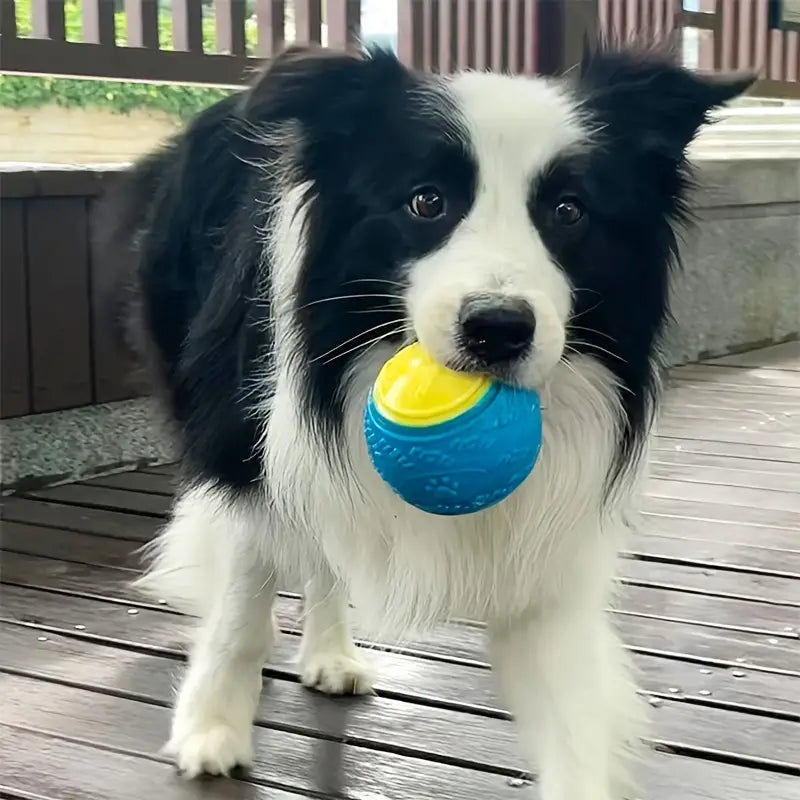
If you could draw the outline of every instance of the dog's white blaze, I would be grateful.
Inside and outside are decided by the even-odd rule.
[[[457,323],[462,302],[470,294],[501,293],[527,300],[536,315],[536,332],[530,356],[515,370],[518,382],[539,387],[564,351],[565,327],[571,308],[570,284],[562,271],[556,266],[531,221],[527,207],[531,185],[558,154],[579,149],[589,138],[588,129],[564,89],[545,81],[483,73],[463,73],[450,81],[460,119],[469,140],[465,143],[478,164],[478,184],[473,207],[442,248],[410,266],[409,310],[420,341],[445,364],[458,357]]]

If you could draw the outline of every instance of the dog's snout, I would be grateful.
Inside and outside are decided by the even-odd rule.
[[[519,358],[529,349],[532,343],[535,330],[535,318],[532,307],[524,300],[512,297],[493,297],[481,296],[466,300],[461,308],[460,319],[461,336],[465,349],[483,364],[490,366]]]

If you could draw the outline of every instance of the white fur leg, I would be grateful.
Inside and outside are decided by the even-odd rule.
[[[632,758],[643,734],[644,707],[637,695],[627,667],[627,657],[608,621],[600,611],[590,612],[573,609],[554,613],[547,618],[535,617],[506,626],[493,627],[490,632],[492,659],[502,692],[516,719],[522,748],[538,776],[542,800],[624,800],[633,787]]]
[[[198,544],[216,542],[213,570],[206,563],[195,574],[205,576],[209,583],[192,589],[205,595],[205,602],[198,604],[204,611],[190,655],[189,666],[180,688],[174,712],[171,735],[165,750],[173,756],[181,772],[189,779],[203,773],[226,774],[236,765],[248,766],[252,758],[252,723],[261,690],[261,670],[275,637],[271,610],[275,589],[275,576],[254,557],[264,518],[259,507],[244,498],[225,495],[213,489],[193,491],[194,511],[190,514],[187,496],[182,499],[178,533],[167,528],[163,537],[190,535],[193,527]],[[174,541],[161,552],[189,552],[188,542],[180,546]],[[157,582],[159,566],[157,562],[153,579]]]
[[[305,686],[331,695],[352,694],[367,694],[372,692],[372,677],[371,672],[352,640],[347,623],[347,597],[343,589],[329,573],[320,573],[306,585],[303,637],[299,657],[301,680]]]

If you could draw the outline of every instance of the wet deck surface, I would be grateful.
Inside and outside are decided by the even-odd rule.
[[[447,626],[426,642],[384,645],[370,655],[380,673],[377,697],[335,701],[302,690],[293,666],[298,644],[299,596],[281,595],[277,609],[285,633],[269,667],[256,727],[256,765],[246,778],[184,783],[158,751],[167,734],[173,686],[183,667],[182,642],[191,622],[164,606],[142,603],[126,586],[139,568],[134,550],[152,537],[170,506],[171,468],[158,467],[30,492],[4,500],[0,605],[0,798],[163,800],[346,797],[355,800],[520,800],[531,796],[515,744],[513,725],[495,696],[478,625]],[[622,594],[613,615],[634,655],[653,708],[653,751],[643,769],[642,800],[800,800],[800,343],[791,343],[715,362],[675,369],[655,446],[642,526],[621,566]]]

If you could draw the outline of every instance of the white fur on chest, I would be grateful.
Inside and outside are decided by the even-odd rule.
[[[298,415],[297,383],[291,373],[283,372],[274,401],[266,439],[267,479],[276,522],[286,536],[284,552],[292,552],[299,562],[312,557],[315,550],[324,557],[347,584],[362,623],[377,631],[395,634],[453,616],[487,619],[504,617],[547,605],[572,590],[606,592],[620,538],[620,500],[603,510],[604,489],[619,424],[618,398],[611,375],[593,359],[581,358],[557,367],[542,395],[544,431],[542,452],[533,473],[506,501],[482,513],[460,517],[439,517],[417,510],[395,495],[374,470],[367,454],[361,420],[367,394],[385,354],[376,354],[372,363],[360,363],[351,385],[344,440],[349,470],[331,469],[321,446]]]

